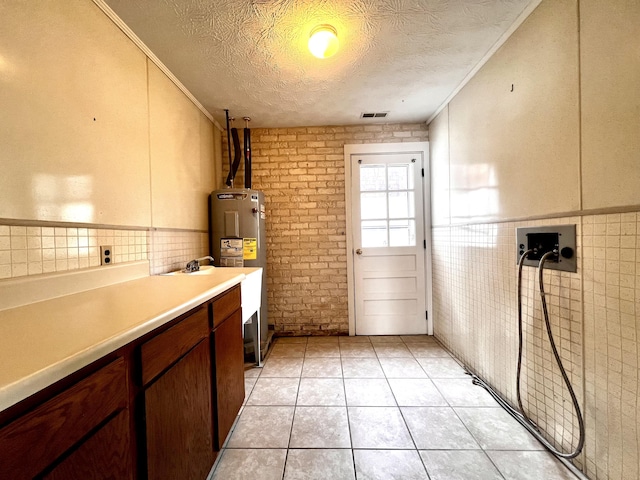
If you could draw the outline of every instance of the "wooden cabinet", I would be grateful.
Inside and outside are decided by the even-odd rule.
[[[236,286],[224,294],[218,297],[216,297],[213,303],[213,320],[212,325],[214,329],[226,321],[231,314],[240,309],[241,303],[241,293],[240,286]],[[239,330],[241,331],[241,326],[238,326]]]
[[[244,364],[240,294],[241,287],[237,286],[168,324],[140,338],[5,411],[0,416],[0,479],[19,480],[37,478],[52,480],[99,479],[206,479],[218,452],[229,432],[244,400]]]
[[[168,329],[152,338],[141,346],[141,370],[144,389],[144,402],[147,473],[149,479],[184,478],[206,478],[214,459],[213,438],[210,426],[212,420],[210,349],[208,340],[209,332],[209,322],[206,307],[202,307]]]
[[[156,335],[141,346],[142,378],[142,384],[146,385],[196,345],[200,341],[209,335],[207,308],[202,306],[171,327]]]
[[[96,480],[129,479],[135,478],[131,461],[129,431],[129,417],[128,412],[122,411],[106,423],[87,439],[80,443],[78,447],[47,474],[43,475],[42,479],[49,480],[94,479]]]
[[[154,382],[145,392],[147,467],[149,479],[205,479],[215,459],[212,434],[210,427],[212,417],[210,373],[209,362],[210,355],[208,341],[204,339]]]
[[[216,448],[220,449],[229,433],[244,400],[245,393],[244,386],[244,360],[242,330],[242,320],[241,311],[238,309],[228,317],[213,330],[213,335],[215,375],[216,419],[217,428],[216,435]]]
[[[82,478],[100,479],[105,478],[134,478],[133,464],[130,446],[131,441],[125,363],[122,357],[117,359],[21,416],[0,430],[0,477],[15,480],[41,477],[54,479],[63,478],[69,479]]]

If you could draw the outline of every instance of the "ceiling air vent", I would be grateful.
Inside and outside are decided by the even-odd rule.
[[[366,112],[368,113],[363,113],[361,114],[361,118],[385,118],[388,114],[390,112],[370,112],[372,113]]]

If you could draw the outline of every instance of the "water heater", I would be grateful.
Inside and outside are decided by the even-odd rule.
[[[263,192],[246,188],[229,188],[211,192],[210,200],[210,251],[215,261],[215,265],[221,267],[262,267],[262,299],[260,311],[260,327],[261,351],[265,352],[268,345],[268,321],[266,285],[266,233],[265,229],[266,215]],[[252,351],[253,335],[250,328],[245,330],[245,351]]]

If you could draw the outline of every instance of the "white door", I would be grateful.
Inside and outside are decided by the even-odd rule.
[[[352,248],[355,331],[355,335],[427,334],[425,270],[425,224],[422,171],[425,152],[399,153],[350,154],[351,185],[350,191]]]

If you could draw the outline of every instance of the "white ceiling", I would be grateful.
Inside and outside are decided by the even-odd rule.
[[[394,122],[422,122],[428,119],[524,11],[532,0],[257,0],[105,0],[108,4],[206,108],[220,124],[224,125],[224,108],[237,118],[251,116],[251,127],[283,127]],[[317,24],[329,23],[337,29],[340,42],[339,52],[330,59],[318,60],[307,49],[308,34]],[[360,119],[361,112],[390,112],[384,120]]]

